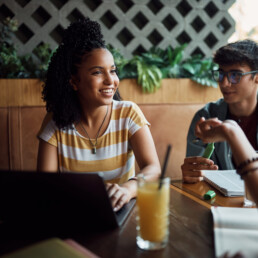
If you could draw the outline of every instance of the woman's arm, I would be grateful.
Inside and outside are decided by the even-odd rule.
[[[130,139],[130,143],[134,152],[135,157],[139,167],[146,180],[156,179],[160,176],[161,170],[159,161],[153,139],[148,126],[146,125],[137,131]],[[107,184],[107,189],[113,206],[115,210],[119,210],[122,206],[137,195],[137,180],[130,180],[119,186],[119,185],[115,184]]]
[[[57,172],[58,170],[58,158],[57,147],[54,146],[40,139],[38,151],[37,165],[37,169],[38,171],[49,172]]]
[[[202,118],[197,122],[195,131],[197,137],[201,138],[205,143],[211,142],[215,142],[226,141],[230,144],[233,155],[236,165],[238,165],[244,161],[251,157],[256,156],[256,152],[251,145],[242,130],[236,122],[232,120],[226,120],[223,122],[215,118],[213,119],[206,120]]]
[[[235,121],[227,120],[223,122],[217,119],[213,119],[205,120],[203,117],[196,125],[196,136],[200,138],[205,142],[210,142],[227,141],[230,145],[235,162],[237,166],[243,162],[254,157],[257,157],[257,154],[248,140],[246,136],[242,130]],[[249,190],[257,205],[258,205],[258,168],[257,170],[249,173],[243,177]],[[245,166],[243,170],[250,169],[258,167],[258,161],[249,164]]]
[[[142,174],[144,174],[145,179],[147,180],[156,179],[160,176],[161,170],[161,169],[158,157],[155,146],[149,127],[145,125],[132,136],[130,140],[130,143],[134,152],[135,157]]]

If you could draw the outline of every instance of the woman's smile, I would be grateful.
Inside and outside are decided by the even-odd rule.
[[[99,90],[101,94],[109,97],[113,97],[114,92],[114,88],[108,88],[106,89],[107,88]]]

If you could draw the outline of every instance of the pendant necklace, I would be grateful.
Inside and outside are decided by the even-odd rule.
[[[80,122],[81,127],[89,139],[90,143],[92,147],[92,154],[96,154],[96,149],[98,137],[101,129],[104,123],[108,113],[108,107],[107,105],[107,110],[103,120],[98,130],[95,140],[95,144],[94,145],[86,130],[83,125],[81,121]]]

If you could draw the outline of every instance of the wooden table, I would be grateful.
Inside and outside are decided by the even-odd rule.
[[[139,249],[136,245],[136,210],[135,208],[123,227],[110,231],[100,233],[88,234],[86,232],[80,236],[68,235],[69,238],[72,238],[82,245],[101,257],[161,257],[214,257],[213,225],[212,218],[208,203],[199,201],[194,195],[189,199],[190,194],[186,193],[178,188],[172,185],[171,188],[170,221],[169,232],[170,230],[169,243],[165,249],[157,251],[146,251]],[[13,232],[7,236],[0,228],[0,255],[44,239],[46,236],[27,236],[25,238],[23,232]],[[51,237],[51,235],[46,237]]]
[[[172,181],[172,185],[180,189],[184,195],[185,195],[199,203],[206,206],[207,207],[213,206],[232,207],[243,207],[243,205],[244,197],[226,197],[224,196],[217,190],[204,181],[199,182],[194,184],[188,184],[182,183],[181,179],[176,181]],[[216,197],[208,201],[204,200],[203,195],[209,190],[214,190],[216,193]]]
[[[204,182],[200,182],[196,184],[184,184],[180,181],[172,181],[171,189],[170,218],[170,224],[169,229],[170,233],[168,246],[165,249],[157,251],[146,251],[139,249],[136,245],[136,210],[135,208],[123,227],[110,231],[99,233],[84,234],[77,236],[68,234],[66,237],[72,238],[96,254],[101,257],[157,257],[161,258],[166,257],[215,257],[214,249],[213,226],[212,216],[210,210],[211,205],[238,207],[242,207],[243,198],[230,197],[224,197],[217,192],[216,198],[211,201],[205,201],[202,196],[210,189],[214,189]],[[0,255],[12,251],[16,249],[56,235],[40,236],[24,236],[23,232],[2,232],[0,226]]]
[[[190,257],[214,257],[213,230],[213,224],[210,209],[186,196],[177,188],[172,185],[171,190],[170,219],[170,224],[169,229],[170,233],[168,246],[165,249],[157,251],[145,251],[136,247],[136,208],[133,212],[123,228],[99,236],[97,233],[95,236],[78,238],[76,240],[83,245],[97,254],[102,257]]]

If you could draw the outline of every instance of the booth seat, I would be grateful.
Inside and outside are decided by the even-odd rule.
[[[25,107],[22,106],[18,107],[0,107],[0,169],[15,170],[36,170],[38,143],[37,134],[39,130],[44,117],[46,113],[45,107],[41,106],[33,106]]]
[[[164,161],[167,145],[171,143],[173,147],[170,157],[167,169],[167,175],[174,179],[181,179],[181,165],[184,159],[186,151],[186,139],[189,126],[194,113],[208,102],[218,99],[221,95],[220,90],[209,87],[203,87],[188,79],[166,79],[162,80],[162,87],[154,93],[150,94],[143,93],[135,80],[124,79],[120,83],[119,89],[123,99],[136,102],[140,107],[151,125],[150,129],[154,140],[160,162],[162,167]],[[38,146],[39,142],[37,138],[37,134],[46,113],[45,104],[42,99],[41,93],[42,89],[42,82],[34,79],[0,79],[0,169],[11,170],[28,170],[35,171],[36,169]]]
[[[46,111],[44,106],[9,106],[0,108],[0,169],[15,170],[36,170],[38,143],[37,134],[39,130]],[[167,145],[171,143],[173,147],[167,169],[167,175],[174,179],[181,179],[181,171],[180,167],[184,160],[186,149],[186,138],[189,125],[194,114],[197,110],[203,106],[202,104],[139,104],[140,107],[151,125],[150,129],[153,136],[160,162],[163,166]]]

